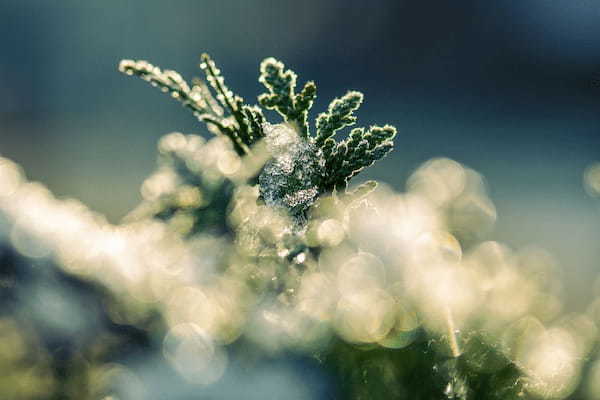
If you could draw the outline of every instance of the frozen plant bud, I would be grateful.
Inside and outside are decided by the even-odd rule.
[[[259,177],[259,183],[260,195],[267,205],[288,210],[293,216],[302,219],[304,211],[314,202],[318,195],[318,184],[322,173],[324,162],[321,152],[311,143],[301,138],[294,128],[286,124],[273,124],[265,123],[262,127],[265,134],[265,141],[272,158],[265,166]]]

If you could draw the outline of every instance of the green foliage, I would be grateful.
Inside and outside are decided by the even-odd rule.
[[[359,108],[364,96],[358,91],[350,91],[345,95],[332,101],[326,112],[319,114],[316,120],[316,134],[311,136],[308,114],[316,97],[316,85],[311,81],[307,82],[300,92],[296,93],[297,75],[274,58],[267,58],[261,63],[259,80],[269,92],[257,96],[259,104],[269,110],[275,110],[308,146],[314,146],[317,158],[310,162],[322,165],[318,177],[310,177],[311,185],[316,184],[316,193],[320,195],[335,191],[344,193],[350,179],[391,151],[396,130],[391,126],[373,126],[368,129],[358,128],[352,130],[347,139],[337,142],[334,136],[339,131],[356,123],[355,111]],[[126,74],[139,76],[181,101],[183,105],[191,109],[200,120],[208,124],[212,131],[230,139],[238,155],[249,154],[256,143],[265,136],[264,127],[267,122],[260,107],[246,105],[241,97],[234,94],[226,85],[218,67],[208,55],[202,54],[200,66],[209,85],[197,78],[191,88],[175,71],[162,70],[144,61],[123,60],[119,69]],[[298,188],[313,191],[312,187],[297,183],[280,186],[279,195],[282,200],[296,194]],[[303,202],[301,206],[295,205],[289,209],[296,215],[302,215],[311,202]],[[299,177],[292,174],[289,179],[297,181]],[[216,94],[216,101],[208,87]],[[372,188],[372,184],[361,189]],[[229,116],[224,115],[226,109]]]
[[[229,128],[233,131],[225,136],[233,140],[241,143],[240,146],[244,151],[238,151],[238,154],[244,154],[248,152],[247,148],[253,144],[263,136],[261,125],[266,121],[261,111],[258,107],[245,105],[243,99],[230,91],[224,83],[224,79],[221,75],[219,70],[213,60],[206,54],[202,54],[200,67],[204,72],[207,80],[217,94],[217,98],[229,111],[235,121],[234,126]]]
[[[365,132],[364,128],[356,128],[351,131],[349,138],[341,142],[337,143],[331,138],[327,138],[324,142],[323,147],[323,151],[326,155],[326,173],[322,185],[323,191],[328,192],[333,190],[342,191],[346,189],[349,180],[364,169],[383,157],[393,149],[393,139],[396,134],[396,129],[388,124],[383,127],[374,126]]]
[[[245,105],[242,98],[234,94],[225,85],[224,80],[214,62],[208,55],[202,54],[200,67],[205,74],[206,79],[216,94],[216,100],[205,82],[199,79],[194,79],[192,87],[176,72],[171,70],[163,70],[145,61],[122,60],[119,66],[120,71],[129,75],[138,76],[180,101],[182,105],[190,109],[199,120],[208,124],[212,132],[226,136],[231,140],[235,150],[240,155],[247,154],[250,146],[260,139],[263,135],[261,126],[266,121],[259,107]],[[226,116],[222,106],[228,111],[230,115]]]
[[[284,118],[285,122],[295,125],[300,135],[306,140],[309,136],[309,128],[307,119],[308,113],[313,104],[316,94],[316,85],[311,81],[306,83],[300,93],[296,94],[295,91],[297,75],[291,70],[284,70],[284,64],[273,58],[267,58],[261,63],[259,81],[270,91],[258,97],[259,103],[267,109],[275,110]]]
[[[346,95],[331,102],[326,113],[322,113],[318,116],[316,121],[317,133],[316,142],[318,146],[322,146],[325,140],[333,136],[335,132],[347,126],[354,125],[357,119],[353,114],[360,106],[363,100],[362,92],[350,91]]]

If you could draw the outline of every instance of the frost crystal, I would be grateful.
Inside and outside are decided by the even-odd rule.
[[[287,194],[284,199],[284,202],[291,208],[295,207],[299,205],[305,204],[312,201],[318,192],[317,187],[312,188],[298,191],[292,194]]]
[[[265,166],[259,177],[259,183],[260,195],[267,205],[289,210],[292,215],[302,218],[304,212],[315,200],[318,194],[318,184],[323,170],[324,162],[321,152],[311,143],[301,138],[292,126],[285,124],[273,124],[265,123],[262,127],[265,134],[265,141],[272,158]]]

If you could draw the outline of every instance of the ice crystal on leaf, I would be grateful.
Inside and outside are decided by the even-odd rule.
[[[292,215],[298,218],[303,218],[303,214],[316,199],[318,192],[318,184],[321,176],[324,163],[321,153],[313,144],[301,138],[291,125],[283,124],[274,125],[266,123],[262,126],[265,133],[266,147],[272,158],[266,164],[259,177],[259,188],[261,197],[268,206],[288,209]]]

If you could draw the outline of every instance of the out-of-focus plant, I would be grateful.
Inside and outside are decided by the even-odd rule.
[[[334,136],[353,124],[363,95],[352,91],[332,102],[310,127],[308,113],[316,96],[316,84],[308,82],[296,93],[296,74],[271,57],[261,63],[259,80],[268,91],[258,97],[259,106],[248,105],[225,86],[220,71],[206,54],[200,63],[206,79],[189,84],[178,74],[141,61],[121,61],[120,71],[141,77],[179,100],[218,136],[209,139],[178,133],[167,134],[159,143],[158,169],[142,184],[143,202],[116,226],[76,201],[56,199],[40,184],[27,181],[17,165],[0,158],[0,237],[3,241],[3,314],[0,318],[0,365],[10,373],[0,377],[0,398],[85,398],[124,399],[244,398],[253,388],[232,389],[236,384],[219,385],[231,370],[251,375],[253,368],[266,360],[303,357],[335,384],[325,395],[308,382],[286,385],[282,398],[415,399],[524,399],[600,398],[600,371],[596,347],[600,308],[595,301],[584,314],[567,314],[562,310],[560,272],[552,256],[542,249],[513,250],[485,238],[497,218],[481,175],[450,159],[430,160],[413,173],[403,194],[370,181],[349,190],[349,179],[391,151],[396,130],[390,125],[351,129],[343,140]],[[270,121],[260,107],[277,112],[283,121]]]

